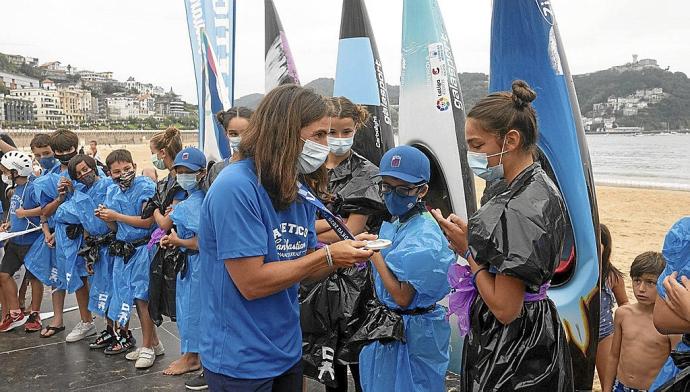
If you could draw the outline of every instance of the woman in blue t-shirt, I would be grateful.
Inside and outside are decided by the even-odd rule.
[[[272,90],[261,102],[242,138],[235,160],[219,175],[210,188],[201,208],[199,239],[201,274],[201,320],[200,331],[204,331],[200,345],[200,352],[208,386],[215,391],[253,391],[257,390],[298,391],[302,390],[301,345],[298,294],[299,282],[324,276],[337,268],[348,267],[368,259],[374,252],[361,249],[366,243],[361,241],[339,241],[315,252],[316,238],[314,227],[316,207],[312,204],[310,194],[305,197],[299,196],[300,182],[323,187],[324,172],[321,168],[328,154],[329,106],[325,98],[309,90],[293,85],[285,85]]]

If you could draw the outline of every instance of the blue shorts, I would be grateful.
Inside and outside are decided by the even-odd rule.
[[[204,367],[204,377],[210,390],[216,392],[224,391],[225,392],[289,392],[302,391],[303,379],[303,372],[301,360],[295,365],[284,373],[274,378],[254,379],[238,379],[221,374],[212,372]]]
[[[647,390],[645,389],[640,389],[632,388],[628,387],[623,384],[617,379],[616,379],[613,386],[612,392],[647,392]]]

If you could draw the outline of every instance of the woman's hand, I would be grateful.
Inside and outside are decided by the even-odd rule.
[[[372,234],[368,233],[364,232],[366,233],[361,233],[355,236],[355,239],[358,241],[372,241],[377,239],[378,237],[379,236]]]
[[[445,219],[439,209],[433,209],[431,213],[438,223],[449,241],[449,247],[457,253],[459,254],[463,254],[468,250],[467,227],[467,223],[456,215],[452,213]]]
[[[666,277],[663,282],[667,295],[665,301],[671,310],[679,316],[687,321],[690,321],[690,280],[685,276],[681,276],[681,283],[677,282],[678,273],[674,271],[671,275]]]
[[[349,268],[361,262],[367,261],[375,253],[371,250],[362,249],[367,243],[363,241],[343,240],[330,245],[329,247],[333,262],[334,267],[341,268]]]

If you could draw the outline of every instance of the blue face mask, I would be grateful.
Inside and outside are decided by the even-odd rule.
[[[57,161],[54,157],[50,156],[52,157],[44,157],[39,160],[40,164],[45,170],[49,170],[53,168],[57,163]]]
[[[177,183],[186,191],[190,191],[194,189],[198,186],[197,173],[184,174],[180,173],[181,174],[177,174],[176,179]]]
[[[483,153],[468,151],[467,154],[468,163],[474,174],[483,179],[489,183],[504,178],[504,170],[502,162],[502,155],[508,152],[504,151],[506,139],[505,137],[503,143],[501,152],[489,155]],[[488,166],[488,158],[495,156],[500,156],[499,164],[491,167]]]
[[[418,197],[417,195],[407,196],[401,196],[394,191],[383,195],[384,197],[385,205],[392,216],[399,216],[403,215],[411,209],[417,203]]]

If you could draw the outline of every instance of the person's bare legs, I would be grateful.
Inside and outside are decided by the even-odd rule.
[[[2,312],[1,310],[2,318],[0,321],[4,320],[9,313],[9,304],[6,302],[4,293],[4,289],[2,285],[2,283],[0,280],[0,306],[2,306]]]
[[[19,288],[18,299],[20,309],[26,310],[26,305],[25,307],[26,300],[26,296],[29,284],[30,278],[30,274],[27,270],[24,275],[24,277]]]
[[[3,309],[3,313],[18,310],[20,309],[19,305],[19,301],[17,295],[17,286],[15,281],[13,277],[6,273],[2,272],[0,275],[0,286],[2,289],[4,296]]]
[[[33,276],[30,280],[31,290],[31,312],[40,312],[44,291],[44,287],[42,282]]]
[[[54,313],[52,320],[49,325],[50,326],[56,328],[63,327],[63,319],[64,303],[66,295],[66,290],[54,290],[52,294],[53,313]],[[41,331],[41,335],[46,337],[53,336],[56,332],[47,330],[47,328],[45,328]]]
[[[82,277],[83,284],[81,288],[76,291],[75,294],[82,322],[87,323],[93,321],[93,317],[91,313],[88,309],[89,295],[89,290],[88,281],[86,277]]]
[[[610,378],[606,377],[610,374],[608,367],[608,358],[610,353],[613,337],[611,334],[598,342],[595,362],[596,364],[596,370],[601,384],[602,380]]]
[[[142,347],[152,348],[159,343],[157,335],[155,329],[155,325],[152,320],[149,313],[148,308],[148,302],[140,300],[136,300],[136,306],[141,325],[143,338],[142,339]]]

